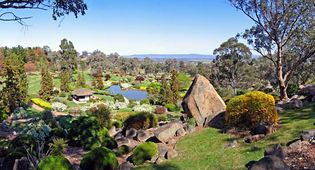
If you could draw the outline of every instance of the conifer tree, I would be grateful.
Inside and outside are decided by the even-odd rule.
[[[12,113],[16,108],[20,107],[22,103],[26,101],[28,85],[27,78],[24,67],[25,61],[25,51],[22,47],[18,47],[16,48],[10,49],[6,49],[5,52],[4,66],[3,70],[5,75],[4,86],[2,90],[2,103],[6,112],[8,113]]]
[[[60,90],[63,92],[69,92],[69,88],[70,78],[71,78],[70,76],[70,72],[66,69],[62,69],[60,73],[61,84],[60,85]]]
[[[171,79],[172,79],[171,83],[171,87],[169,88],[171,88],[172,98],[171,103],[176,104],[180,97],[179,92],[180,85],[179,81],[177,77],[178,77],[177,71],[176,70],[172,70],[171,75],[172,73]]]
[[[82,72],[78,72],[77,80],[76,85],[77,83],[77,87],[85,87],[86,85],[85,79],[83,71]]]
[[[41,87],[39,93],[40,98],[44,100],[49,101],[51,98],[53,94],[53,80],[52,76],[49,71],[47,61],[42,62],[44,63],[41,69]]]
[[[100,69],[99,68],[95,76],[96,78],[96,85],[97,89],[103,89],[104,88],[103,77],[102,70]]]

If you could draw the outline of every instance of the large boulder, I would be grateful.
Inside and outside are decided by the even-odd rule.
[[[289,170],[289,168],[282,159],[276,156],[266,156],[256,162],[247,169],[251,170]]]
[[[170,139],[174,137],[178,129],[182,128],[183,126],[181,122],[175,121],[176,122],[172,122],[162,126],[156,130],[155,130],[154,134],[156,138],[160,141],[164,143],[167,143]]]
[[[226,106],[224,102],[220,96],[218,94],[210,82],[205,77],[200,75],[196,75],[193,82],[185,96],[183,100],[182,105],[184,110],[190,117],[194,117],[195,118],[198,125],[199,126],[205,126],[213,118],[219,114],[225,111]]]

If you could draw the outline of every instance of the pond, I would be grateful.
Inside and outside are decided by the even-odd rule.
[[[111,86],[108,90],[111,95],[121,94],[129,100],[135,100],[140,101],[148,97],[148,93],[145,91],[132,89],[128,90],[122,90],[120,86],[118,85],[115,85]]]

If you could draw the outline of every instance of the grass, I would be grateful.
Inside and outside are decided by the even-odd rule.
[[[154,165],[148,164],[142,167],[136,169],[178,169],[182,170],[199,169],[205,169],[209,170],[214,169],[245,169],[245,164],[252,160],[257,160],[261,158],[265,149],[268,145],[281,143],[280,144],[285,147],[287,143],[299,137],[302,130],[313,129],[315,128],[314,124],[315,120],[315,105],[310,105],[301,110],[292,110],[281,114],[281,128],[271,135],[255,143],[249,144],[244,143],[242,139],[239,139],[239,147],[233,148],[224,148],[224,144],[229,141],[236,139],[236,137],[228,134],[223,134],[217,129],[211,128],[207,128],[201,131],[185,136],[182,140],[178,141],[176,148],[179,154],[177,158],[165,162],[159,165]]]

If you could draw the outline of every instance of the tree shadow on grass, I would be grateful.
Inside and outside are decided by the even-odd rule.
[[[280,118],[281,124],[285,124],[289,123],[293,121],[298,121],[302,120],[315,119],[315,105],[309,105],[301,109],[291,110],[281,113],[281,118],[282,116],[281,120]]]
[[[169,163],[163,163],[161,164],[150,164],[150,169],[155,170],[179,170],[181,169],[177,166],[173,164]]]

